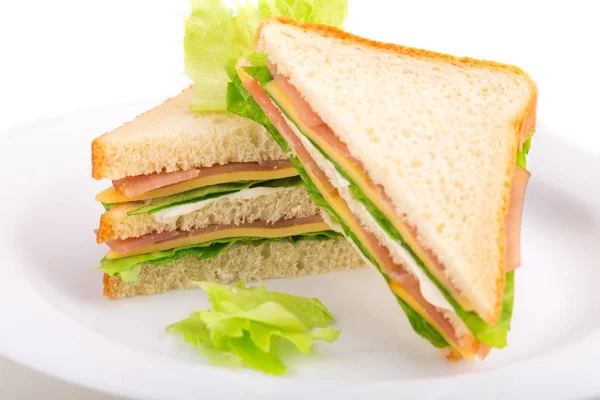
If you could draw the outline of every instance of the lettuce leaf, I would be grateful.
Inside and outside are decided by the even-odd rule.
[[[248,188],[258,182],[250,181],[244,181],[240,182],[233,182],[214,185],[199,188],[169,196],[153,199],[147,204],[134,210],[128,212],[127,215],[153,214],[159,211],[176,206],[190,203],[194,203],[199,201],[222,196],[223,195],[240,191]]]
[[[262,85],[267,83],[273,79],[272,75],[266,66],[248,66],[242,67],[246,73],[258,81]],[[259,53],[252,53],[255,54],[261,54]],[[265,60],[266,62],[266,57]]]
[[[296,296],[282,293],[270,292],[263,286],[242,290],[244,286],[236,286],[236,291],[226,286],[210,282],[203,282],[198,285],[205,290],[212,305],[213,310],[225,313],[233,307],[240,312],[251,311],[264,304],[277,303],[296,316],[294,324],[299,324],[305,327],[304,330],[316,327],[325,327],[333,320],[333,316],[329,312],[318,299],[311,299],[310,301],[296,302]],[[270,323],[270,321],[261,319],[257,322]],[[269,312],[264,314],[269,318],[273,318],[268,316]]]
[[[223,66],[229,58],[237,57],[253,46],[253,35],[261,19],[261,13],[248,1],[240,1],[237,8],[238,16],[234,17],[233,12],[222,0],[190,0],[192,10],[190,16],[185,21],[184,50],[185,72],[195,83],[194,94],[190,107],[192,111],[198,112],[223,111],[225,102],[227,77],[223,70]]]
[[[284,178],[280,179],[261,182],[252,187],[258,186],[263,187],[287,187],[302,186],[302,179],[298,176],[294,176],[292,177]]]
[[[198,285],[205,290],[212,308],[192,313],[188,318],[166,327],[167,331],[181,336],[209,358],[210,362],[215,365],[237,368],[243,365],[273,375],[279,375],[285,372],[287,368],[282,362],[277,345],[279,341],[287,341],[303,353],[310,353],[314,340],[321,340],[331,343],[338,338],[340,331],[330,326],[334,319],[325,306],[317,298],[305,298],[283,293],[268,291],[265,286],[247,287],[243,281],[232,287],[214,283],[203,282]]]
[[[345,0],[315,0],[309,1],[287,0],[259,0],[259,8],[263,17],[276,16],[284,16],[300,22],[315,23],[339,27],[342,27],[346,16],[348,12],[348,2]]]
[[[527,156],[530,150],[532,142],[532,139],[535,132],[533,132],[527,139],[523,144],[517,155],[517,159],[516,164],[522,168],[525,169],[527,168]]]
[[[488,344],[493,347],[500,348],[507,346],[507,334],[510,329],[513,309],[514,295],[514,271],[511,271],[506,274],[506,281],[501,315],[496,326],[492,327],[483,321],[474,313],[467,313],[463,311],[464,315],[459,314],[471,331],[476,332],[476,337],[482,342]]]
[[[227,99],[227,107],[230,112],[246,117],[264,126],[284,151],[289,153],[290,149],[288,144],[245,88],[235,70],[236,60],[230,60],[225,68],[231,80],[228,86]],[[324,209],[329,215],[331,219],[341,227],[345,236],[353,241],[366,259],[377,268],[387,282],[390,283],[390,279],[383,271],[376,261],[338,215],[325,200],[308,175],[299,161],[295,156],[291,156],[290,160],[299,173],[306,187],[309,194],[316,205]],[[437,347],[448,347],[448,343],[435,329],[398,296],[394,294],[397,300],[402,307],[415,331],[421,336]],[[254,67],[266,67],[266,61],[265,57],[256,56],[250,57],[245,58],[250,60]]]
[[[258,8],[249,0],[239,0],[235,2],[237,15],[221,0],[190,0],[191,14],[185,21],[184,48],[185,73],[195,82],[194,92],[190,107],[193,112],[204,112],[225,111],[228,80],[223,68],[227,60],[238,57],[253,50],[253,38],[257,27],[262,19],[272,16],[285,16],[300,22],[318,23],[341,27],[348,11],[348,0],[258,0]]]
[[[431,343],[434,347],[441,348],[447,348],[449,345],[439,332],[424,319],[414,310],[400,297],[394,294],[397,301],[400,305],[405,313],[414,331]]]
[[[147,204],[134,210],[128,212],[127,215],[153,214],[159,211],[184,204],[193,203],[204,200],[221,196],[227,194],[236,192],[253,187],[286,187],[297,186],[301,184],[301,180],[298,176],[268,181],[246,181],[232,182],[202,187],[185,192],[169,196],[153,199]]]
[[[312,232],[288,237],[276,238],[246,237],[242,237],[222,239],[193,245],[185,246],[163,251],[150,253],[115,259],[109,259],[105,257],[101,260],[101,265],[97,269],[103,271],[111,276],[119,275],[124,282],[137,282],[141,270],[141,263],[147,263],[153,265],[160,265],[170,263],[190,254],[195,254],[201,259],[205,259],[214,257],[224,252],[235,243],[241,242],[258,245],[268,241],[289,240],[292,244],[305,239],[318,240],[327,240],[341,236],[333,231],[322,231],[320,232]]]
[[[183,336],[185,341],[192,344],[192,345],[210,359],[211,364],[224,367],[233,368],[241,368],[243,365],[242,359],[233,352],[220,350],[212,344],[209,331],[201,320],[197,316],[192,313],[190,317],[168,326],[166,329],[169,332]]]

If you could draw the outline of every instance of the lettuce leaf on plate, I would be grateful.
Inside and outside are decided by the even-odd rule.
[[[197,284],[206,291],[212,309],[191,313],[188,318],[168,326],[167,331],[181,336],[207,357],[213,365],[235,368],[246,366],[273,375],[282,375],[287,368],[281,359],[277,344],[281,341],[288,341],[304,354],[310,353],[315,340],[321,340],[331,343],[338,338],[340,330],[332,327],[333,317],[324,305],[316,298],[306,298],[267,290],[265,286],[247,287],[243,281],[232,287],[215,283],[202,282]]]
[[[184,48],[186,73],[195,83],[193,98],[190,107],[193,112],[202,112],[225,111],[228,80],[223,68],[227,61],[253,50],[253,38],[258,24],[265,18],[272,16],[285,16],[300,22],[318,23],[341,27],[348,11],[348,0],[258,0],[258,8],[250,0],[239,0],[235,2],[237,14],[228,7],[223,0],[190,0],[192,14],[185,20]]]

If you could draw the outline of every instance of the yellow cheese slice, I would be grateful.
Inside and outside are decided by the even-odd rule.
[[[430,316],[412,296],[411,297],[402,286],[396,282],[392,282],[389,286],[391,290],[403,300],[438,332],[445,339],[447,343],[463,356],[465,359],[472,360],[475,356],[475,354],[469,351],[462,349],[455,340],[448,336],[435,320],[433,320]]]
[[[129,198],[123,195],[112,186],[98,194],[95,199],[100,202],[109,204],[136,201],[140,201],[173,195],[202,187],[225,183],[242,181],[267,180],[271,180],[297,176],[298,174],[294,167],[288,167],[265,171],[254,171],[227,173],[219,174],[205,177],[201,177],[150,191],[138,196]]]
[[[448,291],[461,307],[466,311],[472,311],[472,307],[469,301],[455,289],[444,275],[437,267],[426,251],[419,245],[406,225],[396,214],[387,201],[382,201],[379,195],[375,191],[370,183],[371,181],[364,171],[351,164],[348,159],[330,145],[311,129],[302,122],[295,107],[276,81],[270,81],[268,85],[269,94],[274,98],[279,106],[283,109],[299,128],[302,133],[315,143],[336,163],[340,166],[343,170],[359,187],[366,196],[383,214],[393,225],[398,231],[408,246],[410,247],[431,273]]]
[[[317,222],[313,223],[278,228],[266,227],[237,227],[184,238],[157,243],[141,247],[126,253],[118,253],[110,249],[106,255],[107,259],[114,259],[167,250],[178,247],[198,244],[215,240],[238,237],[248,237],[275,238],[292,236],[314,232],[329,231],[330,227],[325,222]]]

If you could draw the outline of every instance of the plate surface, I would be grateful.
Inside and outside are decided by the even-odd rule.
[[[90,142],[94,137],[117,126],[153,105],[147,103],[76,113],[14,130],[0,136],[0,200],[3,228],[0,232],[1,273],[0,290],[0,354],[52,375],[90,387],[132,397],[157,398],[187,398],[195,396],[244,394],[246,398],[262,397],[299,398],[310,396],[396,398],[400,395],[427,397],[478,397],[485,393],[502,398],[516,393],[554,397],[586,396],[600,393],[600,382],[594,378],[600,368],[600,191],[600,158],[554,135],[549,127],[539,126],[528,165],[533,175],[528,189],[523,228],[524,266],[517,272],[515,312],[507,349],[492,352],[485,362],[450,364],[414,333],[377,272],[368,269],[289,280],[266,281],[270,289],[320,298],[335,314],[343,335],[334,345],[320,346],[316,357],[294,360],[289,376],[275,379],[250,370],[232,371],[209,367],[203,358],[164,332],[165,326],[208,304],[202,291],[194,290],[110,302],[101,296],[101,272],[93,272],[105,250],[95,244],[93,232],[103,208],[92,200],[95,194],[108,184],[90,179]]]

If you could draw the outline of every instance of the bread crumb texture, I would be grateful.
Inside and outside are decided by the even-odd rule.
[[[225,252],[213,258],[201,260],[195,255],[188,255],[170,264],[158,266],[143,263],[139,281],[134,283],[124,283],[118,276],[112,277],[104,274],[104,295],[112,300],[130,296],[154,294],[177,289],[187,289],[195,287],[193,281],[206,281],[232,283],[241,280],[249,281],[276,278],[291,278],[314,274],[345,270],[365,266],[361,258],[343,237],[322,241],[307,239],[293,244],[286,240],[266,242],[258,245],[246,243],[237,243]]]

